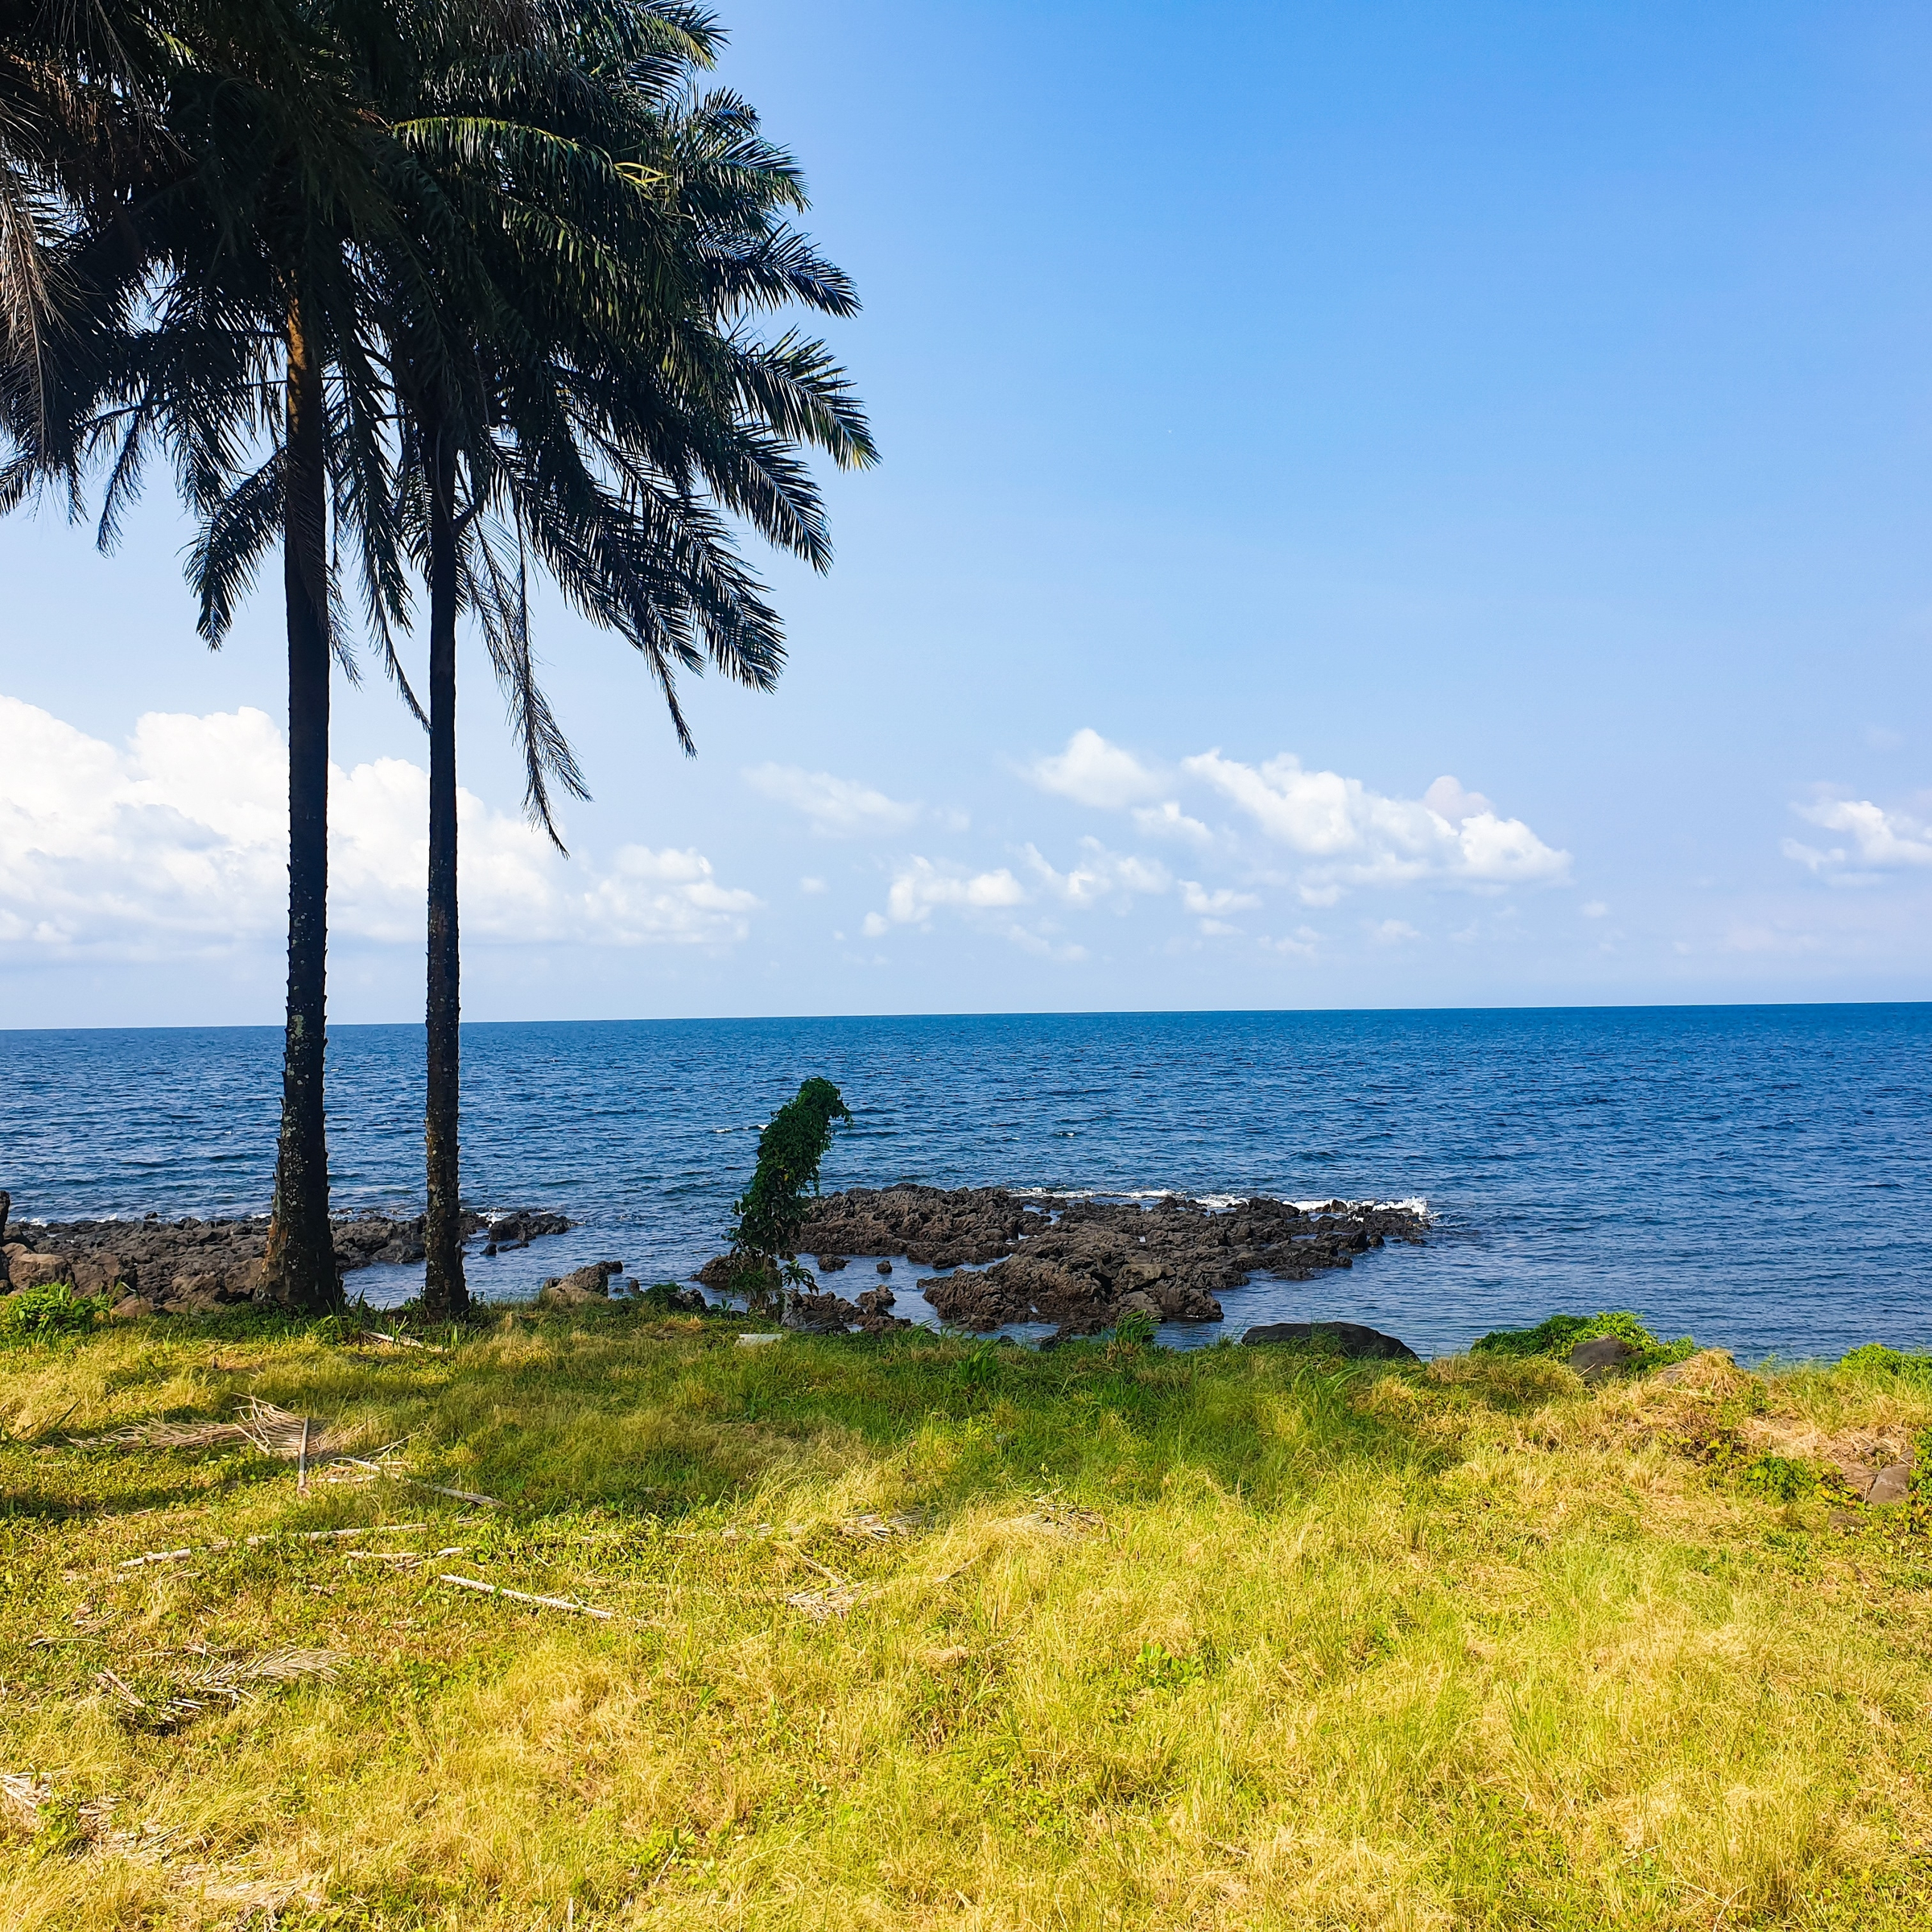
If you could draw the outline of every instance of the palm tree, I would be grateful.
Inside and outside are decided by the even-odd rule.
[[[64,481],[76,507],[83,473],[97,457],[109,464],[99,539],[110,547],[151,452],[164,450],[202,530],[190,564],[203,636],[218,646],[269,543],[281,543],[289,672],[290,859],[288,977],[282,1118],[263,1286],[268,1295],[312,1311],[337,1306],[341,1293],[329,1224],[324,1094],[328,720],[332,658],[349,659],[334,617],[329,518],[361,560],[365,603],[390,617],[407,607],[402,571],[381,509],[392,497],[382,380],[363,334],[369,252],[380,246],[391,282],[409,259],[388,185],[398,156],[386,130],[353,90],[343,31],[357,10],[349,0],[181,0],[153,12],[157,56],[136,80],[152,93],[156,132],[115,191],[79,209],[51,250],[43,284],[74,290],[57,330],[40,335],[33,410],[23,407],[17,378],[6,423],[20,452],[0,478],[0,509],[49,477]]]
[[[479,617],[524,750],[530,815],[557,840],[548,785],[585,795],[574,758],[532,674],[524,563],[533,554],[580,611],[627,638],[646,658],[685,750],[694,749],[676,699],[676,672],[712,664],[753,688],[770,688],[783,661],[781,625],[735,547],[726,515],[739,514],[769,540],[824,568],[831,560],[821,503],[798,448],[807,442],[855,466],[876,456],[861,411],[824,345],[790,334],[766,344],[741,328],[750,311],[795,303],[845,315],[857,306],[850,287],[781,217],[805,204],[795,167],[733,95],[691,96],[689,76],[711,60],[719,36],[708,15],[681,6],[614,0],[601,8],[518,9],[513,33],[462,15],[408,81],[422,110],[396,130],[422,171],[424,233],[438,239],[431,305],[400,299],[389,311],[393,374],[402,409],[402,518],[430,588],[431,766],[425,1303],[440,1315],[464,1308],[458,1151],[459,984],[455,709],[456,616],[465,607]]]
[[[53,347],[85,294],[63,274],[60,255],[75,223],[99,212],[155,163],[159,147],[150,90],[152,77],[167,57],[167,39],[151,10],[114,0],[79,0],[61,6],[47,0],[0,0],[0,429],[28,456],[42,423]]]

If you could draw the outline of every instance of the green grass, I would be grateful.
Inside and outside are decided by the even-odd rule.
[[[1932,1916],[1926,1775],[1932,1758],[1932,1510],[1847,1513],[1823,1488],[1711,1451],[1768,1416],[1802,1435],[1932,1425],[1932,1377],[1885,1352],[1761,1379],[1699,1356],[1670,1388],[1644,1379],[1593,1394],[1551,1360],[1491,1355],[1399,1369],[1275,1351],[1073,1344],[1047,1355],[919,1333],[735,1346],[734,1323],[603,1311],[504,1319],[448,1352],[371,1350],[259,1323],[139,1323],[0,1346],[0,1769],[41,1781],[0,1844],[0,1924],[43,1927],[1922,1927]],[[328,1440],[400,1472],[338,1483],[235,1443],[195,1448],[67,1447],[68,1436],[228,1417],[250,1397],[328,1424]],[[337,1668],[157,1717],[211,1674],[298,1649],[335,1653]],[[444,1571],[615,1611],[602,1622],[442,1584]],[[425,1527],[325,1541],[292,1533],[386,1522]],[[411,1568],[349,1555],[448,1550]],[[423,1484],[502,1498],[499,1509],[462,1503]]]

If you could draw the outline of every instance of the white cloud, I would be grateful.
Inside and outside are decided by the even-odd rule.
[[[1453,776],[1446,774],[1435,779],[1423,794],[1422,803],[1450,824],[1459,825],[1471,817],[1494,813],[1491,802],[1481,793],[1466,791]]]
[[[253,708],[206,716],[144,715],[123,753],[21,701],[0,697],[0,947],[138,957],[212,952],[280,937],[287,914],[287,753],[273,721]],[[720,884],[700,852],[625,846],[605,870],[564,860],[527,824],[459,792],[460,886],[465,937],[515,943],[566,939],[579,943],[720,943],[743,938],[756,897]],[[337,935],[420,945],[425,914],[427,775],[423,766],[392,758],[331,773],[330,924]]]
[[[935,909],[944,907],[978,911],[1025,904],[1027,896],[1019,881],[1006,867],[973,875],[951,868],[943,869],[924,857],[916,857],[895,871],[888,894],[886,919],[896,925],[924,923]],[[886,927],[877,914],[867,916],[865,931],[876,938]]]
[[[1303,876],[1301,894],[1309,903],[1331,903],[1344,887],[1401,886],[1426,879],[1488,886],[1563,881],[1567,875],[1570,855],[1547,846],[1520,819],[1501,818],[1480,795],[1467,793],[1452,779],[1439,780],[1430,791],[1441,804],[1463,815],[1456,823],[1428,802],[1389,798],[1333,771],[1308,771],[1290,753],[1253,767],[1210,752],[1183,761],[1185,771],[1220,792],[1249,815],[1267,837],[1316,862]]]
[[[1393,944],[1419,940],[1422,935],[1414,927],[1402,920],[1389,919],[1382,921],[1371,927],[1371,936],[1377,944]]]
[[[1592,900],[1585,903],[1580,909],[1581,916],[1591,919],[1600,919],[1608,914],[1609,909],[1606,902],[1600,900]]]
[[[1294,887],[1306,905],[1327,907],[1352,889],[1400,887],[1425,881],[1494,893],[1519,884],[1567,882],[1571,857],[1543,841],[1521,819],[1503,816],[1489,799],[1447,774],[1435,779],[1420,799],[1389,797],[1335,771],[1307,770],[1290,754],[1254,766],[1223,757],[1217,749],[1183,759],[1177,768],[1149,765],[1089,727],[1074,733],[1062,753],[1035,762],[1029,774],[1038,786],[1091,807],[1128,811],[1143,836],[1191,842],[1203,854],[1217,847],[1235,848],[1238,834],[1188,812],[1172,792],[1176,778],[1217,794],[1238,808],[1269,841],[1290,849],[1302,862],[1276,882]]]
[[[1262,904],[1259,895],[1226,889],[1208,890],[1195,881],[1181,881],[1183,901],[1188,912],[1197,915],[1220,917],[1231,911],[1253,910]]]
[[[1131,813],[1137,828],[1146,836],[1178,837],[1201,846],[1213,843],[1214,835],[1203,822],[1183,814],[1178,802],[1170,800],[1154,807],[1137,807]]]
[[[1049,892],[1077,909],[1089,909],[1113,900],[1123,906],[1136,895],[1151,896],[1166,892],[1172,882],[1171,876],[1158,861],[1111,852],[1096,840],[1088,836],[1080,841],[1084,857],[1068,873],[1060,873],[1030,844],[1024,851],[1027,863]]]
[[[560,894],[562,916],[555,929],[540,936],[563,939],[586,935],[617,943],[724,942],[743,939],[749,933],[747,915],[761,904],[754,894],[718,884],[710,861],[694,849],[654,851],[646,846],[630,845],[619,848],[611,869],[590,891],[580,895]],[[507,939],[525,935],[507,929],[497,935]],[[577,907],[593,916],[580,924]]]
[[[1085,947],[1073,943],[1056,943],[1042,935],[1036,933],[1016,923],[1006,929],[1005,936],[1019,948],[1034,956],[1063,964],[1078,963],[1088,957]]]
[[[1785,855],[1835,884],[1870,883],[1885,872],[1932,865],[1932,826],[1905,811],[1885,810],[1872,802],[1832,798],[1821,794],[1809,803],[1794,803],[1791,808],[1798,816],[1826,831],[1847,835],[1851,844],[1819,849],[1790,838],[1782,842]]]
[[[1034,782],[1043,789],[1066,796],[1083,805],[1108,808],[1123,808],[1140,801],[1158,797],[1164,782],[1125,749],[1108,742],[1091,728],[1084,728],[1073,733],[1062,753],[1038,761],[1030,771]]]
[[[142,719],[126,754],[22,701],[0,697],[0,942],[56,948],[116,943],[154,949],[193,950],[276,930],[286,898],[286,764],[279,737],[265,714],[250,710],[200,719],[153,714]]]
[[[809,895],[822,894],[828,890],[826,881],[821,877],[808,876],[799,878],[799,888],[801,893]]]
[[[744,779],[757,791],[801,813],[815,833],[834,836],[878,836],[906,829],[919,819],[923,808],[917,803],[897,801],[865,784],[829,774],[770,762],[745,770]]]
[[[1323,935],[1315,929],[1305,925],[1298,928],[1294,935],[1273,938],[1263,937],[1259,943],[1262,947],[1286,955],[1312,958]]]

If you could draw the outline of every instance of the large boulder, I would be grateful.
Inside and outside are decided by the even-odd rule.
[[[1286,1323],[1251,1327],[1241,1338],[1245,1346],[1281,1345],[1321,1348],[1352,1360],[1419,1360],[1414,1352],[1398,1339],[1365,1326],[1346,1322],[1327,1321],[1311,1323]]]
[[[804,1332],[843,1333],[848,1324],[859,1319],[861,1311],[853,1302],[830,1293],[798,1292],[789,1298],[781,1320],[784,1327]]]
[[[9,1291],[73,1282],[74,1269],[72,1262],[64,1257],[29,1250],[23,1243],[7,1244],[4,1250],[6,1282]]]
[[[173,1276],[161,1305],[171,1313],[206,1313],[253,1298],[260,1279],[261,1262],[250,1261],[220,1267],[186,1271]]]
[[[623,1273],[623,1262],[617,1261],[593,1262],[559,1278],[550,1278],[541,1285],[536,1302],[539,1307],[572,1307],[608,1302],[609,1278]]]
[[[1639,1359],[1640,1351],[1615,1335],[1592,1338],[1577,1344],[1569,1353],[1569,1364],[1580,1374],[1587,1385],[1595,1386],[1621,1372]]]
[[[89,1295],[102,1294],[118,1287],[135,1292],[138,1286],[138,1267],[112,1252],[97,1251],[93,1253],[72,1257],[71,1278],[77,1294]]]

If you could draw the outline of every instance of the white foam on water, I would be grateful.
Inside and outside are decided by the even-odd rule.
[[[1052,1189],[1035,1187],[1013,1189],[1013,1193],[1026,1198],[1075,1201],[1093,1200],[1113,1201],[1159,1199],[1183,1192],[1175,1189]]]
[[[1319,1212],[1342,1197],[1329,1196],[1306,1199],[1254,1194],[1224,1194],[1191,1195],[1181,1187],[1154,1189],[1071,1189],[1017,1188],[1012,1191],[1023,1198],[1072,1201],[1098,1200],[1106,1202],[1155,1201],[1172,1198],[1191,1201],[1213,1212],[1227,1212],[1251,1199],[1279,1199],[1303,1212]],[[1424,1197],[1416,1196],[1397,1199],[1342,1199],[1343,1209],[1351,1212],[1375,1209],[1410,1212],[1428,1222],[1435,1219]]]

